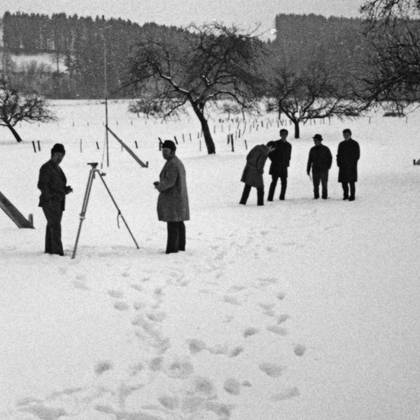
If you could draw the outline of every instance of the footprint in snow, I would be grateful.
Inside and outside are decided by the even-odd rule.
[[[279,292],[277,295],[277,299],[282,300],[286,297],[286,294],[283,292]]]
[[[269,376],[275,378],[281,376],[281,375],[285,369],[284,367],[273,363],[263,363],[259,365],[260,370],[262,371]]]
[[[108,295],[111,297],[118,299],[122,299],[124,297],[124,293],[122,291],[114,290],[108,290]]]
[[[97,375],[101,375],[105,372],[111,370],[113,366],[111,362],[107,361],[101,361],[96,364],[94,370]]]
[[[74,288],[81,290],[90,290],[89,287],[87,287],[85,283],[81,281],[75,281],[77,280],[71,282],[73,283]]]
[[[277,284],[278,280],[277,278],[258,278],[257,280],[259,284],[260,287],[265,288],[271,285]]]
[[[211,354],[218,355],[225,355],[229,352],[228,347],[225,343],[224,345],[216,345],[212,347],[208,347],[207,349]]]
[[[158,397],[158,400],[161,405],[165,408],[172,411],[178,409],[178,408],[180,404],[179,400],[180,399],[175,396],[161,395],[163,396]]]
[[[239,395],[240,393],[241,384],[235,379],[233,378],[228,378],[224,383],[224,390],[228,393],[234,395]]]
[[[159,371],[162,369],[163,363],[163,358],[161,357],[155,357],[157,358],[153,358],[149,363],[149,366],[150,370],[155,371],[153,372]]]
[[[206,349],[207,349],[207,347],[204,341],[196,339],[191,339],[187,341],[189,348],[191,354],[196,354]]]
[[[235,286],[231,286],[228,290],[228,293],[235,293],[240,292],[246,289],[246,286],[242,285],[233,285]]]
[[[114,303],[114,307],[116,310],[123,311],[127,311],[129,309],[129,305],[125,302],[123,301],[119,301]]]
[[[244,348],[242,346],[238,346],[234,348],[229,352],[229,357],[236,357],[244,351]]]
[[[278,316],[277,321],[278,324],[281,324],[288,320],[291,317],[287,314],[282,314]]]
[[[167,316],[165,312],[151,312],[146,315],[148,319],[154,322],[158,322],[159,323],[166,319]]]
[[[28,407],[21,408],[17,411],[26,412],[32,414],[40,419],[51,420],[57,419],[63,416],[65,416],[68,414],[63,410],[65,409],[48,407],[41,404],[39,405],[32,405]]]
[[[299,357],[303,356],[306,351],[306,347],[305,346],[301,344],[296,344],[294,348],[294,354],[295,352],[296,356],[300,356]]]
[[[252,336],[258,333],[260,331],[256,328],[254,327],[250,327],[246,329],[245,330],[243,334],[245,338]]]
[[[145,308],[146,306],[147,305],[143,302],[138,301],[133,303],[133,308],[137,311],[138,311]]]
[[[181,358],[176,358],[171,362],[164,366],[164,371],[168,377],[182,379],[189,377],[194,371],[194,368],[192,364],[189,359],[190,358],[184,357],[179,357]]]
[[[288,399],[299,396],[301,394],[300,393],[297,387],[292,387],[294,388],[287,388],[282,391],[271,396],[270,399],[271,401],[276,402],[282,401]]]
[[[238,299],[232,296],[225,295],[223,299],[224,301],[225,302],[234,305],[240,306],[241,304]]]
[[[140,292],[142,292],[143,291],[143,287],[140,285],[136,284],[132,284],[131,287],[132,288],[137,291]]]
[[[288,332],[287,331],[285,328],[281,327],[278,325],[274,325],[270,326],[267,326],[267,330],[281,336],[286,336]]]

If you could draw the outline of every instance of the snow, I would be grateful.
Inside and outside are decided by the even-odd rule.
[[[215,116],[209,127],[216,127],[217,156],[208,156],[199,148],[198,125],[193,117],[163,123],[130,115],[124,100],[110,103],[111,128],[129,144],[150,165],[143,170],[111,137],[111,168],[104,168],[106,181],[141,248],[137,250],[123,224],[117,229],[117,212],[99,179],[95,179],[76,259],[43,255],[44,218],[37,204],[39,193],[36,188],[38,170],[55,142],[64,142],[67,152],[62,166],[75,192],[68,197],[63,223],[63,242],[68,256],[72,252],[89,169],[86,162],[103,160],[103,106],[99,101],[53,102],[59,121],[48,125],[22,125],[19,130],[26,142],[17,146],[4,128],[0,133],[0,189],[25,215],[33,212],[36,230],[18,230],[2,212],[0,216],[0,373],[0,420],[34,420],[266,419],[417,419],[420,411],[420,321],[419,197],[420,169],[411,162],[420,157],[418,138],[420,112],[410,114],[409,119],[382,118],[381,113],[351,122],[334,121],[303,127],[303,139],[292,141],[293,149],[286,202],[276,201],[257,208],[254,190],[246,207],[237,205],[243,187],[239,181],[246,154],[242,139],[238,140],[233,154],[226,143],[227,122],[222,127]],[[166,228],[156,217],[156,192],[152,185],[164,163],[157,149],[157,137],[168,138],[176,135],[179,142],[178,154],[186,166],[192,218],[187,224],[187,253],[164,255]],[[311,184],[304,171],[313,133],[320,132],[335,155],[342,129],[349,125],[361,146],[360,177],[356,202],[342,202],[336,167],[330,172],[330,200],[313,200]],[[265,124],[273,115],[261,117],[265,126],[248,130],[252,122],[249,118],[245,136],[250,146],[277,138],[278,127]],[[30,140],[40,140],[42,152],[34,154]],[[229,122],[232,134],[237,122]]]

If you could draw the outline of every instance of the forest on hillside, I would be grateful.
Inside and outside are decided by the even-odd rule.
[[[4,53],[23,53],[32,54],[48,52],[64,60],[65,65],[48,71],[40,65],[33,64],[23,69],[18,69],[10,63],[5,69],[9,78],[14,78],[18,84],[26,88],[32,88],[51,98],[101,98],[104,93],[104,55],[106,55],[108,88],[111,97],[129,97],[132,92],[128,89],[121,88],[126,78],[128,69],[128,59],[133,47],[141,35],[148,34],[158,39],[163,38],[172,32],[186,32],[186,29],[165,26],[149,23],[142,26],[129,20],[83,17],[75,15],[71,16],[61,13],[50,16],[38,14],[11,13],[6,12],[3,17],[3,29]],[[368,71],[367,64],[370,52],[368,44],[363,34],[363,20],[332,17],[328,18],[315,15],[292,15],[280,14],[275,17],[276,38],[266,43],[274,60],[294,71],[309,67],[315,63],[321,63],[335,72],[338,80],[345,82],[351,79],[358,80]],[[261,68],[262,74],[268,69]],[[260,66],[267,66],[267,61]]]

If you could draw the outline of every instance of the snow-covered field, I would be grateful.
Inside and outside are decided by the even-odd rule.
[[[63,223],[63,242],[68,254],[73,248],[89,168],[85,162],[102,160],[103,108],[99,103],[54,102],[58,123],[18,127],[26,142],[17,146],[6,130],[0,131],[0,190],[25,214],[34,213],[36,230],[18,230],[2,212],[0,216],[0,420],[114,420],[197,419],[275,420],[282,419],[353,420],[357,419],[414,420],[420,417],[420,260],[419,250],[420,166],[413,166],[412,159],[420,157],[420,111],[406,119],[382,118],[380,113],[354,122],[335,122],[303,126],[303,139],[294,141],[287,199],[257,207],[254,191],[246,208],[237,204],[243,187],[239,181],[246,154],[242,137],[233,154],[226,143],[226,133],[237,123],[210,122],[216,129],[217,156],[208,156],[199,146],[197,121],[188,118],[164,124],[127,114],[127,103],[111,103],[111,127],[132,146],[138,141],[138,155],[151,164],[144,170],[111,138],[111,165],[106,170],[106,180],[142,249],[137,251],[123,225],[117,229],[117,213],[99,180],[95,180],[76,259],[43,255],[44,218],[38,204],[37,178],[39,166],[49,158],[49,149],[55,141],[64,143],[68,152],[62,166],[75,192],[68,197]],[[157,137],[167,138],[175,135],[180,143],[177,153],[186,166],[192,218],[187,224],[187,253],[165,256],[166,226],[156,220],[156,192],[152,186],[164,163],[157,149]],[[335,156],[342,129],[349,126],[361,146],[360,177],[356,202],[343,202],[335,165],[330,174],[330,200],[312,200],[312,186],[304,171],[313,133],[320,132]],[[277,124],[267,127],[267,115],[257,131],[249,119],[244,136],[250,146],[279,137]],[[30,140],[41,140],[42,152],[34,154]]]

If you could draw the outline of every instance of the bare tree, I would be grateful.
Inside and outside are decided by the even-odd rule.
[[[140,96],[143,92],[146,96],[130,108],[135,112],[149,112],[164,118],[186,109],[187,104],[191,106],[201,125],[208,153],[213,155],[216,150],[209,127],[206,114],[206,105],[211,102],[215,103],[221,99],[231,99],[243,109],[254,106],[257,99],[255,87],[261,82],[255,62],[263,47],[262,42],[249,33],[244,34],[234,27],[229,28],[219,24],[212,24],[199,27],[193,25],[186,30],[173,31],[170,35],[166,33],[159,36],[147,36],[139,42],[131,61],[131,80],[138,85]]]
[[[19,121],[34,122],[47,122],[54,119],[52,113],[48,110],[42,97],[41,97],[35,93],[27,94],[21,94],[18,90],[11,87],[7,81],[3,79],[0,82],[0,125],[9,128],[17,141],[21,143],[22,139],[14,127]]]
[[[367,108],[366,104],[354,99],[353,90],[350,85],[346,90],[342,86],[338,90],[333,70],[319,63],[314,63],[299,74],[293,72],[284,67],[277,70],[269,85],[268,96],[268,108],[286,116],[294,125],[294,138],[300,138],[300,124],[310,120],[323,119],[334,116],[341,118],[351,118],[359,116]]]
[[[367,0],[361,8],[367,19],[365,34],[369,41],[373,51],[370,55],[369,65],[372,70],[371,74],[364,78],[367,88],[364,96],[369,100],[382,101],[386,100],[395,103],[398,109],[412,102],[420,100],[420,0]]]

